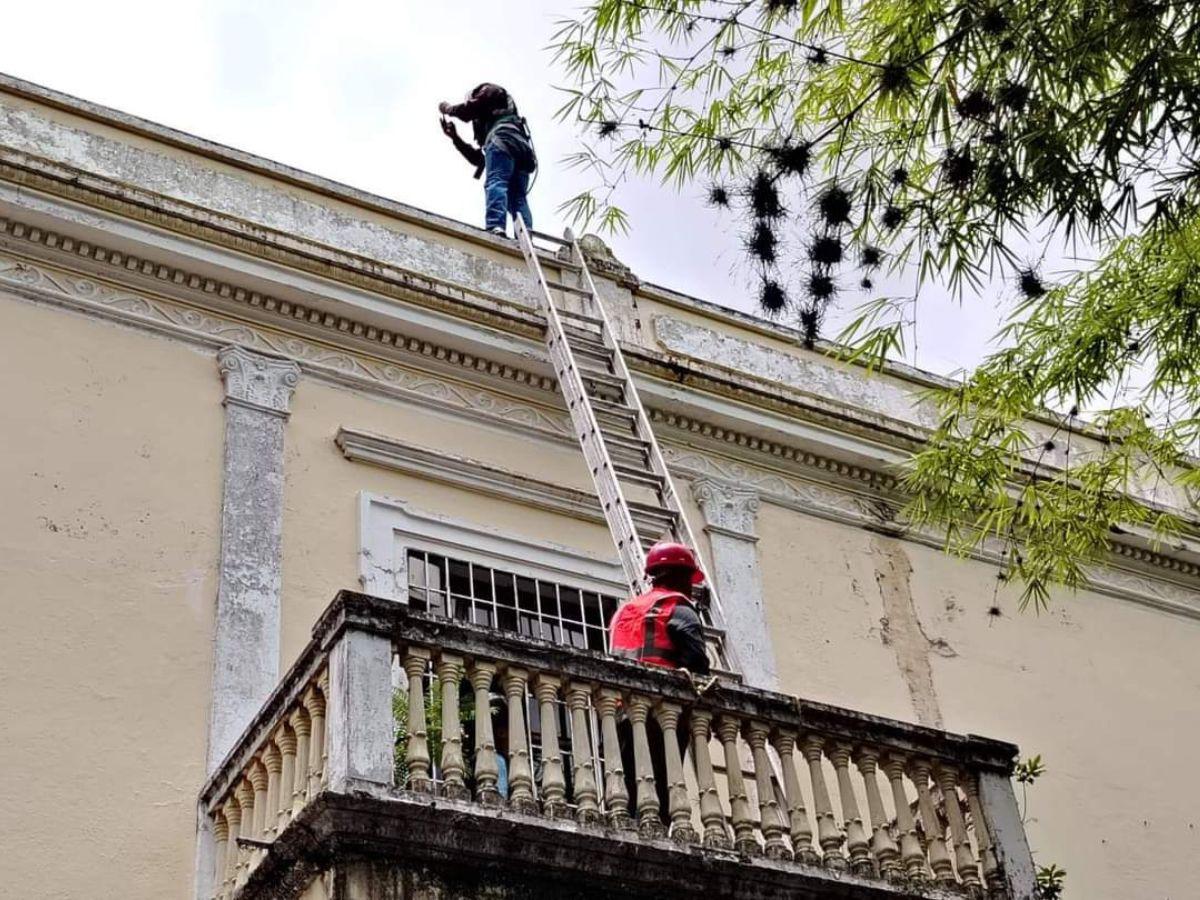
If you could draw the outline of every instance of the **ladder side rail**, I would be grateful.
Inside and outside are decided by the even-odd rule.
[[[641,587],[643,561],[638,532],[616,481],[599,425],[588,401],[586,391],[543,271],[532,239],[522,220],[517,216],[516,229],[527,264],[541,287],[548,324],[552,332],[550,351],[556,372],[561,382],[565,373],[568,382],[562,385],[570,414],[597,489],[605,518],[614,537],[625,535],[625,541],[618,541],[618,553],[630,587],[635,590]],[[601,334],[608,331],[606,321]],[[603,483],[607,477],[612,485]]]
[[[650,448],[651,463],[656,473],[663,478],[664,491],[678,516],[678,526],[682,531],[682,540],[696,552],[698,563],[704,573],[706,582],[709,587],[711,607],[717,614],[720,624],[724,624],[724,614],[713,581],[710,577],[699,554],[699,546],[687,520],[687,516],[651,425],[627,365],[591,274],[581,247],[569,230],[568,236],[596,308],[597,318],[603,322],[602,330],[613,353],[614,367],[617,375],[630,386],[630,396],[625,399],[636,413],[643,436]]]

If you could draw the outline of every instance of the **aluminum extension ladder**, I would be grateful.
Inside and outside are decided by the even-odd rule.
[[[568,229],[564,239],[529,230],[518,217],[516,229],[523,255],[540,289],[547,324],[546,343],[550,359],[632,595],[645,589],[644,567],[646,551],[660,539],[676,541],[692,548],[700,565],[704,567],[676,489],[577,240]],[[710,593],[711,622],[706,622],[714,666],[727,671],[732,668],[721,630],[710,625],[725,622],[712,580],[705,574]],[[572,285],[546,277],[538,251],[555,254],[551,265],[564,273],[573,273],[578,284]],[[566,248],[571,258],[565,261],[559,252]],[[534,239],[553,248],[538,247]]]

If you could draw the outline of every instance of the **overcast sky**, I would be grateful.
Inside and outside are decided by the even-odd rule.
[[[577,133],[552,117],[562,98],[553,88],[563,80],[546,49],[556,21],[580,0],[342,0],[336,3],[307,0],[175,0],[169,3],[140,0],[60,0],[54,4],[5,3],[0,71],[473,224],[482,225],[482,188],[438,128],[437,101],[459,100],[471,86],[486,80],[503,84],[516,98],[533,129],[542,166],[531,200],[537,228],[559,234],[565,223],[554,208],[586,185],[585,177],[560,165],[563,157],[577,148]],[[607,238],[616,254],[644,279],[744,311],[754,310],[754,280],[742,266],[738,220],[705,207],[702,185],[678,193],[651,181],[629,183],[620,199],[633,225],[629,235]],[[999,282],[987,296],[969,299],[963,307],[930,291],[918,316],[916,365],[947,375],[977,361],[986,350],[1014,289]],[[860,296],[844,294],[826,332],[831,337]]]

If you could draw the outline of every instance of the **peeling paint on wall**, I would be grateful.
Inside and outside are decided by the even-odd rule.
[[[883,610],[879,635],[882,643],[893,648],[899,670],[905,681],[919,724],[942,728],[943,720],[933,681],[931,654],[949,658],[958,655],[944,639],[928,637],[918,619],[911,591],[912,564],[901,541],[876,535],[871,539],[871,552]]]

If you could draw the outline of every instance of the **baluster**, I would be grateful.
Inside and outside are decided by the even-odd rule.
[[[904,875],[899,859],[899,850],[888,829],[888,820],[883,804],[877,776],[879,756],[878,751],[870,747],[860,747],[856,759],[856,764],[865,782],[868,808],[872,829],[870,846],[883,876],[890,881],[900,880]]]
[[[817,823],[817,838],[822,851],[822,864],[830,869],[841,870],[847,869],[847,862],[841,847],[844,838],[837,826],[822,767],[823,747],[823,740],[815,735],[807,735],[801,748],[808,764],[813,794],[814,809]]]
[[[515,667],[507,667],[503,675],[504,687],[507,699],[509,723],[509,807],[517,812],[530,814],[538,812],[533,793],[533,781],[528,748],[525,714],[528,674],[526,670]]]
[[[248,777],[253,788],[253,813],[250,837],[261,842],[266,839],[269,774],[260,757],[252,763]],[[256,865],[263,854],[261,850],[255,849],[248,854],[247,876],[252,868]]]
[[[655,707],[655,716],[662,732],[668,785],[668,815],[671,821],[670,835],[677,843],[686,844],[697,843],[699,839],[692,824],[691,813],[677,731],[681,708],[679,704],[661,700]]]
[[[589,733],[587,709],[591,693],[590,685],[573,682],[567,688],[567,698],[571,722],[571,744],[574,761],[574,799],[577,809],[576,816],[578,823],[588,825],[597,823],[600,819],[597,788],[594,771],[593,754]]]
[[[796,737],[792,731],[778,731],[775,736],[774,742],[783,769],[784,791],[788,806],[787,815],[794,854],[799,862],[810,865],[819,865],[821,860],[813,845],[813,837],[794,760]]]
[[[268,740],[262,756],[263,762],[267,772],[267,794],[261,833],[264,840],[272,840],[277,832],[280,800],[279,802],[282,767],[282,755],[272,735]]]
[[[718,720],[717,727],[723,747],[730,802],[731,819],[734,835],[734,848],[743,855],[754,856],[761,855],[761,849],[755,836],[737,743],[740,730],[740,721],[734,717],[722,715]]]
[[[281,833],[290,821],[293,800],[292,795],[295,779],[295,769],[297,742],[296,734],[284,723],[276,729],[273,739],[281,757],[281,768],[276,798],[277,809],[275,813],[276,822],[275,827],[276,834]]]
[[[619,691],[609,688],[600,688],[595,706],[600,717],[604,760],[605,800],[609,825],[622,831],[632,829],[634,824],[629,812],[629,799],[626,786],[616,723],[616,713],[621,697]]]
[[[957,772],[954,767],[946,764],[939,764],[936,768],[936,781],[942,792],[954,849],[954,860],[959,878],[971,897],[982,897],[983,892],[978,868],[968,836],[957,790]]]
[[[475,784],[477,801],[483,806],[500,806],[503,801],[498,789],[499,769],[491,716],[490,699],[491,686],[497,668],[493,663],[476,660],[472,665],[470,677],[475,699]]]
[[[223,900],[231,896],[239,872],[240,856],[240,847],[237,841],[242,832],[242,809],[237,799],[238,792],[236,788],[223,807],[223,814],[228,826],[229,841],[221,868],[217,871],[218,895]]]
[[[900,857],[907,879],[914,881],[923,881],[927,879],[927,873],[925,867],[925,855],[916,827],[909,800],[903,782],[906,760],[905,755],[895,752],[890,752],[884,762],[884,768],[891,785],[898,829],[900,833]]]
[[[703,845],[710,848],[729,849],[731,845],[713,769],[709,744],[712,715],[708,710],[692,709],[691,716],[692,746],[698,783],[701,821],[704,827]]]
[[[542,762],[542,779],[541,786],[543,814],[550,818],[562,818],[567,814],[566,789],[558,731],[558,711],[556,702],[561,679],[556,676],[539,673],[535,688],[535,694],[540,706]]]
[[[746,736],[751,748],[755,771],[756,790],[758,797],[760,816],[760,827],[763,834],[766,856],[771,859],[792,859],[793,855],[783,838],[787,826],[779,807],[772,781],[770,764],[766,748],[769,734],[768,725],[758,721],[752,721],[747,725]]]
[[[306,711],[302,705],[296,707],[288,718],[288,722],[295,736],[296,742],[293,785],[290,792],[291,818],[295,818],[305,804],[309,774],[308,770],[309,760],[309,742],[311,722]]]
[[[929,761],[919,758],[912,758],[909,765],[909,775],[917,789],[919,811],[926,838],[928,859],[935,879],[946,884],[957,884],[947,850],[944,831],[938,819],[929,788],[931,765]]]
[[[439,656],[436,670],[442,693],[442,735],[441,748],[442,792],[445,797],[456,800],[467,800],[471,797],[465,781],[465,765],[463,760],[459,686],[464,673],[463,659],[456,655],[442,652]]]
[[[324,723],[322,723],[322,732],[319,777],[319,786],[327,785],[329,776],[328,757],[328,742],[325,738],[324,731]],[[329,698],[329,671],[327,667],[318,675],[317,684],[324,698]]]
[[[409,779],[408,788],[413,791],[427,793],[432,792],[431,763],[428,746],[424,690],[424,677],[431,654],[427,648],[407,647],[403,664],[408,680],[408,741],[405,758],[408,767]]]
[[[305,800],[313,800],[320,791],[325,738],[325,714],[326,710],[325,695],[314,685],[305,692],[303,702],[310,720],[309,758],[307,766],[308,778]]]
[[[982,862],[982,874],[990,893],[994,895],[1002,895],[1006,888],[1004,877],[995,854],[995,849],[987,826],[978,792],[978,780],[973,773],[964,773],[962,781],[966,794]]]
[[[215,856],[213,869],[215,887],[213,896],[219,900],[224,891],[223,887],[226,859],[229,848],[229,824],[226,818],[223,806],[214,812],[212,816],[212,832],[215,845]]]
[[[851,781],[849,769],[850,749],[848,745],[839,743],[832,746],[827,755],[835,768],[846,834],[850,870],[856,874],[863,876],[870,876],[874,874],[874,866],[871,856],[868,842]]]
[[[254,828],[254,789],[248,778],[243,778],[236,790],[236,798],[240,812],[240,825],[237,837],[251,839],[255,837]],[[253,857],[252,850],[239,842],[233,874],[233,882],[230,894],[243,884],[248,876]]]
[[[666,830],[660,818],[659,804],[646,727],[646,723],[651,701],[644,696],[635,694],[630,697],[628,716],[632,726],[637,790],[636,804],[638,833],[647,838],[665,837]]]

